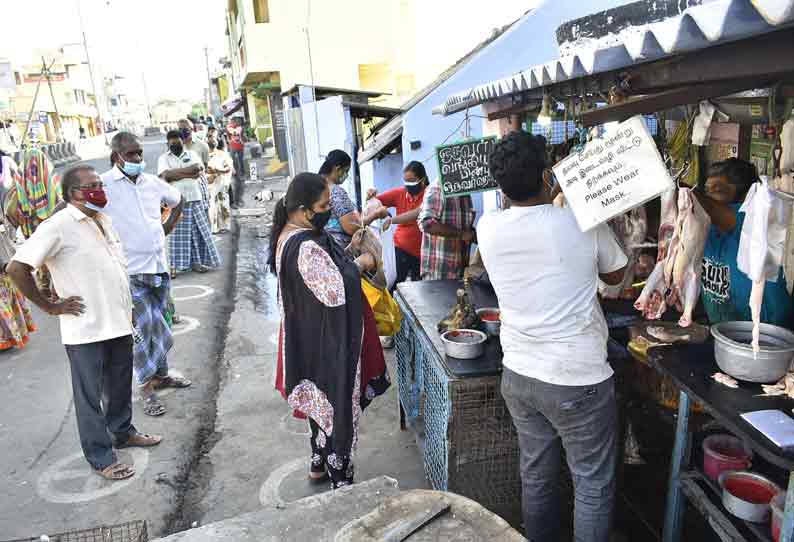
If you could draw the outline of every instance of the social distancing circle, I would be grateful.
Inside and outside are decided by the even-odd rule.
[[[280,466],[271,473],[260,488],[259,498],[260,502],[263,506],[274,506],[278,508],[284,507],[289,503],[282,498],[280,494],[280,487],[282,483],[289,475],[300,470],[307,471],[308,467],[308,460],[300,458],[290,461]]]
[[[180,315],[181,320],[179,324],[174,324],[172,328],[172,335],[176,336],[191,332],[199,328],[201,324],[199,320],[188,316]]]
[[[212,288],[207,286],[193,284],[195,285],[172,285],[171,289],[173,293],[173,298],[176,302],[199,299],[212,295],[216,291]],[[188,293],[181,295],[175,293],[180,290],[188,290]],[[190,290],[201,290],[198,292],[190,293]]]
[[[109,496],[125,488],[139,479],[148,466],[149,456],[148,450],[137,448],[128,448],[118,460],[125,462],[131,462],[136,472],[134,476],[128,479],[119,481],[108,481],[99,476],[87,465],[82,450],[60,460],[45,470],[38,479],[37,490],[41,498],[52,503],[79,503],[92,501]],[[127,453],[131,460],[126,457]]]

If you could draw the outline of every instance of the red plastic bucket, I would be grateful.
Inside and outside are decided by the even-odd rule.
[[[739,439],[727,434],[717,434],[705,438],[702,445],[704,456],[704,472],[710,479],[717,481],[721,472],[735,470],[745,470],[751,467],[753,455],[751,449]]]

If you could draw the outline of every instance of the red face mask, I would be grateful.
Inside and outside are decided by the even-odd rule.
[[[90,208],[93,206],[101,209],[105,207],[107,203],[107,196],[103,188],[97,189],[84,189],[80,190],[81,194],[85,198],[87,206]]]

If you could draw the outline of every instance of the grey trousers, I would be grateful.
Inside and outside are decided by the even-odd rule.
[[[93,468],[101,470],[117,461],[112,446],[124,444],[136,431],[132,424],[132,388],[133,346],[132,335],[105,341],[78,345],[64,345],[70,362],[75,411],[82,449],[86,459]]]
[[[501,383],[501,391],[518,433],[520,449],[520,464],[522,484],[522,510],[526,537],[532,542],[560,541],[560,501],[561,445],[564,449],[575,487],[574,538],[575,542],[605,542],[609,541],[616,490],[615,475],[617,455],[617,410],[613,378],[592,386],[559,386],[522,376],[504,367]]]

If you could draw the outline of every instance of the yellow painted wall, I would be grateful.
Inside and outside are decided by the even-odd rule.
[[[236,5],[240,6],[246,65],[237,84],[249,73],[279,72],[283,91],[302,84],[377,91],[387,92],[392,95],[376,100],[386,105],[400,105],[490,35],[493,29],[513,21],[536,4],[538,0],[500,0],[489,4],[485,10],[479,0],[363,0],[311,1],[310,8],[308,0],[268,0],[267,8],[269,23],[255,23],[254,0],[237,0]],[[310,52],[313,70],[309,69]]]

